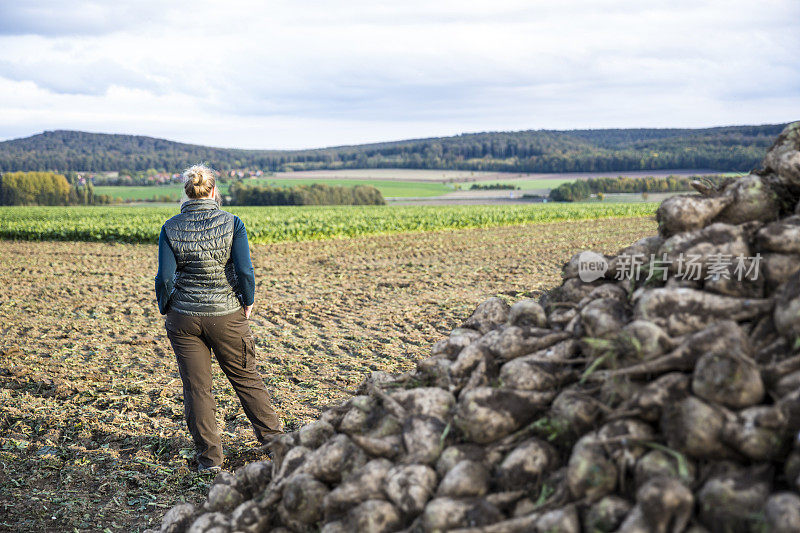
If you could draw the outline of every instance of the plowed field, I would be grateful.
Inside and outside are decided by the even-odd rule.
[[[211,480],[190,471],[191,442],[184,424],[180,380],[152,293],[157,250],[154,245],[0,241],[0,480],[0,529],[19,531],[135,531],[179,501],[200,502]],[[635,218],[564,222],[253,246],[257,284],[256,307],[251,323],[257,341],[258,367],[272,392],[275,406],[289,429],[315,417],[321,407],[350,395],[366,373],[373,370],[404,371],[429,353],[430,345],[452,329],[483,299],[497,294],[511,300],[537,295],[558,283],[561,264],[577,251],[590,248],[609,253],[656,231],[653,219]],[[256,444],[237,399],[221,372],[215,368],[215,390],[228,470],[258,458],[249,448]]]

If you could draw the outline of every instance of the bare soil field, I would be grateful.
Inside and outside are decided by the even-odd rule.
[[[394,206],[467,206],[490,205],[502,206],[503,205],[518,205],[542,203],[540,199],[525,198],[520,194],[514,197],[498,197],[496,190],[493,195],[490,193],[471,196],[463,195],[452,197],[447,195],[435,197],[421,198],[387,198],[387,204]]]
[[[406,197],[386,198],[388,205],[397,206],[409,205],[414,206],[441,206],[464,205],[499,205],[532,204],[543,202],[537,196],[547,198],[551,189],[503,190],[490,190],[468,190],[455,192],[440,196],[424,197]],[[678,194],[693,194],[685,192],[668,192],[666,193],[649,193],[645,195],[638,193],[607,193],[602,201],[606,204],[613,203],[636,203],[655,202],[659,203],[665,199]]]
[[[180,380],[152,293],[157,251],[154,245],[0,241],[0,402],[0,531],[138,531],[159,520],[167,509],[178,502],[201,502],[212,480],[191,471],[192,444],[184,423]],[[610,254],[657,229],[653,218],[593,220],[253,246],[252,252],[257,282],[256,307],[251,324],[257,341],[258,368],[272,392],[275,406],[289,430],[315,417],[322,406],[346,398],[370,370],[405,371],[430,352],[430,345],[459,324],[484,299],[496,295],[512,300],[537,295],[559,283],[560,267],[573,253],[590,248]],[[215,391],[228,471],[260,457],[251,449],[256,443],[234,392],[215,365]]]

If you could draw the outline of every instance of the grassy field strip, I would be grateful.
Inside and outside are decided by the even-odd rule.
[[[114,198],[120,198],[123,200],[136,200],[141,201],[153,199],[165,196],[172,196],[179,199],[183,190],[181,185],[177,184],[171,185],[147,186],[94,186],[94,193],[99,195],[103,194]]]
[[[354,179],[294,179],[258,178],[244,181],[249,185],[267,185],[279,187],[286,187],[300,185],[308,185],[314,183],[323,183],[327,185],[345,186],[368,185],[376,187],[386,197],[412,197],[437,196],[445,194],[454,190],[452,186],[446,184],[433,182],[428,183],[407,181]],[[115,198],[135,200],[147,200],[170,194],[179,199],[183,189],[180,184],[157,186],[96,186],[94,191],[98,194],[105,194]],[[229,185],[225,183],[220,183],[220,190],[221,194],[227,194]]]
[[[483,180],[476,182],[474,182],[482,185],[494,184],[513,185],[522,190],[551,189],[555,188],[564,183],[570,183],[576,180],[574,179],[546,179],[517,179]],[[463,188],[467,189],[472,183],[462,185]]]
[[[395,233],[504,226],[518,224],[620,217],[637,217],[653,215],[657,203],[606,204],[595,202],[590,203],[513,205],[509,206],[375,206],[231,207],[230,211],[240,216],[247,227],[250,242],[255,244],[288,241],[301,241]],[[162,222],[178,212],[177,207],[0,207],[0,238],[26,240],[43,240],[156,243]]]
[[[446,184],[433,182],[429,183],[408,181],[355,179],[334,179],[322,181],[318,179],[308,178],[309,179],[300,178],[278,179],[268,178],[260,180],[265,185],[282,186],[309,185],[315,183],[323,183],[327,185],[345,186],[350,187],[360,185],[367,185],[376,187],[385,197],[406,197],[437,196],[454,191],[453,187]]]

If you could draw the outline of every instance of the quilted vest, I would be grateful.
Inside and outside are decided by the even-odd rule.
[[[164,228],[177,264],[174,286],[170,300],[170,309],[184,314],[198,316],[218,316],[232,313],[241,307],[238,285],[231,255],[233,237],[234,215],[222,210],[213,199],[195,199],[183,203],[180,213],[165,222]]]

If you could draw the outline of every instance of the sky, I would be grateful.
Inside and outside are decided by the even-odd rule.
[[[271,149],[297,149],[492,131],[626,127],[703,127],[721,125],[779,123],[800,119],[800,3],[796,0],[561,0],[316,0],[258,1],[0,0],[0,140],[24,137],[48,130],[62,129],[145,135],[210,146]]]

